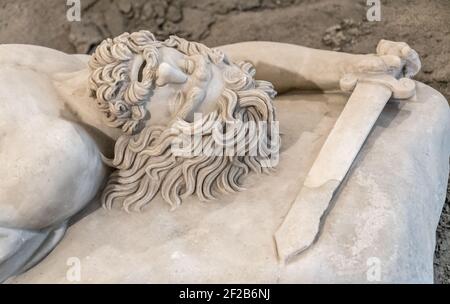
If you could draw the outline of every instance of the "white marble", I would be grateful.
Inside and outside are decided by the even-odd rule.
[[[81,262],[81,283],[133,283],[137,282],[160,283],[174,282],[193,283],[299,282],[303,283],[374,282],[373,266],[380,261],[380,283],[432,283],[435,231],[444,200],[448,167],[450,114],[447,104],[440,94],[428,86],[418,83],[418,95],[413,100],[390,102],[381,115],[355,163],[326,220],[321,237],[315,245],[286,266],[277,260],[273,235],[289,208],[316,156],[349,96],[342,95],[298,94],[280,96],[275,101],[280,117],[283,144],[279,166],[272,176],[253,175],[246,179],[247,190],[237,194],[221,196],[218,200],[204,203],[192,198],[186,200],[181,207],[172,212],[159,196],[141,214],[127,214],[119,210],[108,211],[101,208],[88,215],[68,229],[66,237],[46,259],[28,272],[9,281],[13,283],[47,282],[70,283],[66,278],[66,272],[71,268],[65,264],[69,257],[78,257]]]
[[[67,54],[41,47],[22,45],[0,45],[0,211],[0,282],[26,271],[9,282],[66,282],[68,257],[80,258],[82,282],[366,282],[368,267],[379,261],[381,282],[431,282],[434,235],[443,201],[448,172],[449,142],[449,108],[444,96],[418,82],[416,95],[406,100],[387,100],[391,92],[396,97],[406,98],[403,91],[395,89],[396,79],[413,76],[421,68],[417,54],[406,43],[381,41],[376,54],[358,55],[311,49],[288,44],[265,42],[240,43],[213,49],[175,37],[158,42],[148,30],[105,40],[92,56]],[[324,225],[313,247],[285,264],[280,261],[273,237],[286,216],[320,150],[350,95],[330,94],[284,94],[290,90],[339,90],[348,74],[389,77],[389,83],[378,87],[371,93],[379,104],[388,102],[386,107],[366,107],[368,124],[344,114],[339,125],[347,127],[358,121],[365,131],[348,129],[357,138],[348,155],[338,152],[334,161],[318,173],[338,168],[341,177],[346,176],[326,218],[320,212],[311,220]],[[179,155],[165,145],[181,134],[194,138],[190,131],[202,126],[202,139],[211,147],[219,147],[212,137],[230,129],[232,121],[238,132],[230,137],[239,142],[250,136],[240,122],[244,119],[273,126],[280,122],[283,135],[279,163],[273,175],[247,173],[251,171],[269,171],[266,166],[280,147],[278,133],[268,129],[258,133],[258,142],[271,141],[271,147],[258,148],[256,156],[247,145],[240,148],[241,156]],[[312,209],[301,207],[295,211],[309,218]],[[247,190],[232,194],[224,194],[239,189],[239,180]],[[216,134],[213,127],[217,124],[224,129]],[[370,133],[360,153],[359,149],[370,129]],[[289,230],[284,235],[299,240]],[[92,210],[101,204],[108,209]],[[219,198],[205,204],[213,195]],[[191,145],[186,151],[193,153],[195,149]],[[374,276],[370,267],[369,282]]]

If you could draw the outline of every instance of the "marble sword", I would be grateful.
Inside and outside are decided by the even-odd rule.
[[[398,99],[407,99],[415,95],[415,82],[408,78],[397,79],[389,74],[375,73],[363,73],[359,74],[347,74],[340,81],[341,90],[353,92],[322,147],[305,180],[302,188],[294,200],[288,213],[275,234],[275,240],[279,258],[283,262],[289,262],[293,257],[307,249],[317,240],[322,226],[336,192],[347,174],[351,166],[383,109],[391,97]]]

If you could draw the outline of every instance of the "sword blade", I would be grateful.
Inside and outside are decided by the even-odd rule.
[[[334,195],[346,175],[379,116],[392,94],[391,89],[384,85],[375,83],[358,83],[320,151],[305,180],[302,188],[293,203],[282,224],[274,235],[279,257],[282,261],[286,262],[312,245],[318,236],[324,219]]]

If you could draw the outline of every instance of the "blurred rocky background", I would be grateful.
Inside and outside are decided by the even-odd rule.
[[[81,0],[81,22],[69,22],[65,16],[68,8],[66,0],[0,0],[0,43],[24,43],[46,46],[70,53],[91,53],[102,39],[118,35],[126,31],[130,32],[142,29],[149,29],[161,40],[173,34],[214,46],[242,41],[257,40],[276,41],[298,44],[310,47],[357,53],[373,53],[379,40],[384,39],[407,42],[420,54],[423,65],[422,72],[415,78],[441,91],[450,101],[450,0],[381,0],[381,21],[366,21],[367,4],[365,0],[167,0]],[[437,244],[435,258],[435,279],[437,283],[450,283],[450,193],[448,190],[446,203],[437,232]]]

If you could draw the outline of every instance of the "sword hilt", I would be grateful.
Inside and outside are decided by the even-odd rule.
[[[405,78],[397,79],[392,76],[387,74],[373,73],[350,73],[345,75],[340,81],[340,87],[342,91],[347,92],[352,92],[355,88],[358,83],[368,83],[379,84],[384,86],[388,88],[392,93],[392,97],[398,99],[407,99],[412,97],[415,93],[415,82],[409,78]]]

